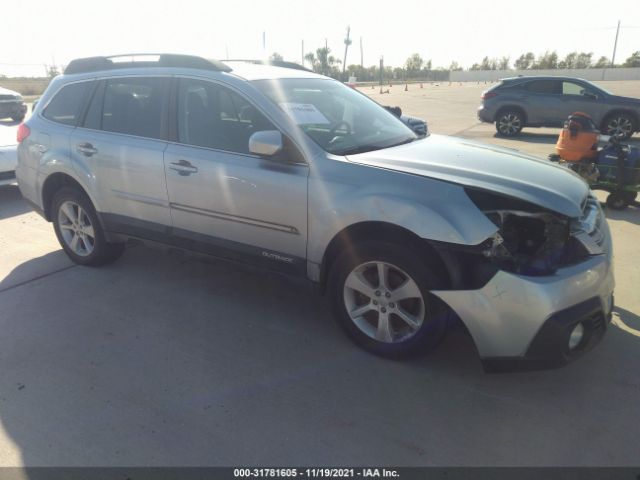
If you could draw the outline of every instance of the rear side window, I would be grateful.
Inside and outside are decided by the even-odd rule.
[[[137,77],[135,78],[121,78],[105,80],[95,92],[85,118],[84,126],[88,128],[149,138],[164,139],[166,127],[165,123],[168,88],[167,79],[155,77]]]
[[[524,87],[526,91],[534,93],[549,94],[562,94],[561,84],[559,81],[551,80],[538,80],[536,81],[532,81],[527,83]]]
[[[82,82],[66,85],[58,92],[46,107],[43,112],[43,116],[52,121],[63,124],[72,126],[76,125],[85,99],[90,87],[93,83],[93,81]]]

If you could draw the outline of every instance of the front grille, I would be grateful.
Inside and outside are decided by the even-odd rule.
[[[0,181],[7,180],[15,179],[16,177],[15,171],[8,171],[6,172],[0,172]]]

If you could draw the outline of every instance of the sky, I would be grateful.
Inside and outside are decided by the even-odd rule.
[[[343,59],[346,28],[350,26],[353,43],[349,50],[347,64],[360,63],[359,41],[362,36],[365,66],[376,64],[383,55],[386,65],[401,66],[412,53],[418,53],[426,60],[431,59],[434,66],[448,67],[453,60],[466,67],[484,58],[510,56],[512,62],[521,54],[529,50],[536,54],[555,49],[561,57],[574,50],[593,52],[595,60],[603,55],[611,58],[617,21],[622,20],[616,60],[621,62],[633,52],[640,50],[640,3],[636,0],[618,0],[611,9],[600,1],[569,1],[499,2],[464,0],[339,0],[230,0],[226,1],[186,0],[29,0],[27,15],[22,1],[1,0],[4,46],[0,50],[0,73],[11,76],[44,74],[43,64],[63,65],[78,57],[140,52],[185,53],[220,59],[231,58],[261,58],[275,51],[288,60],[301,62],[301,43],[304,39],[305,52],[313,51],[327,43],[334,56]],[[266,45],[263,49],[263,31]]]

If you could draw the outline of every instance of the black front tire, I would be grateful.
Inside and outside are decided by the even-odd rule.
[[[505,109],[498,112],[496,116],[495,125],[498,136],[510,137],[514,137],[520,134],[521,131],[525,124],[525,119],[523,113],[516,109]]]
[[[85,193],[74,188],[69,188],[65,187],[57,191],[52,200],[52,212],[54,228],[57,237],[63,249],[69,258],[75,263],[86,266],[92,266],[96,267],[111,263],[120,257],[124,251],[125,247],[125,243],[113,243],[106,240],[105,235],[92,202]],[[86,255],[78,255],[68,244],[63,237],[60,222],[60,209],[65,202],[72,202],[80,206],[84,211],[94,231],[94,239],[93,248],[90,254]]]
[[[607,196],[606,203],[607,207],[616,210],[623,210],[628,207],[628,202],[627,202],[624,194],[620,192],[612,192]]]
[[[328,291],[334,317],[350,338],[357,344],[369,352],[388,358],[405,358],[425,354],[435,348],[441,341],[446,333],[450,311],[444,303],[429,291],[442,284],[441,272],[427,261],[421,261],[419,252],[397,244],[382,242],[368,242],[359,244],[341,254],[334,263],[330,272],[328,284]],[[346,304],[345,284],[350,274],[360,266],[370,262],[383,262],[399,269],[407,274],[416,284],[422,296],[424,306],[421,325],[408,337],[398,337],[397,341],[381,341],[365,333],[350,316]],[[389,322],[402,323],[398,317],[394,317],[389,313]],[[384,300],[384,291],[380,298]]]

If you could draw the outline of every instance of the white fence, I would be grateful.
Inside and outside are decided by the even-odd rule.
[[[476,82],[497,81],[503,78],[512,77],[520,75],[525,76],[549,75],[552,76],[566,76],[580,78],[587,80],[599,81],[608,80],[640,80],[640,68],[591,68],[587,69],[565,69],[543,70],[497,70],[475,71],[450,71],[450,81],[455,82]]]

